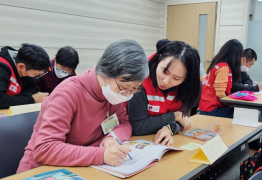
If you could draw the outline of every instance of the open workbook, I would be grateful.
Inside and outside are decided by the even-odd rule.
[[[91,166],[94,168],[110,174],[121,178],[126,178],[134,175],[158,163],[164,153],[170,150],[184,150],[182,149],[165,146],[159,145],[161,144],[155,145],[152,142],[144,140],[138,140],[136,141],[125,141],[124,144],[129,146],[131,150],[130,154],[132,158],[131,160],[128,156],[125,160],[122,165],[115,167],[107,165],[103,165]]]

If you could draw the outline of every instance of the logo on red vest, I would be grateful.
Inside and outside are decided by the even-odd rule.
[[[148,110],[154,112],[159,112],[160,108],[160,106],[153,106],[149,104],[148,105]]]
[[[12,92],[17,92],[17,87],[13,85],[12,84],[9,88],[9,90],[14,91]]]

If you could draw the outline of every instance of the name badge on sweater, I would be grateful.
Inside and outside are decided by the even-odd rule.
[[[148,104],[148,110],[154,112],[159,112],[160,108],[160,106],[155,106]]]
[[[109,117],[102,122],[101,125],[103,132],[105,135],[109,133],[109,130],[112,130],[115,126],[119,125],[119,121],[116,114],[115,113]]]

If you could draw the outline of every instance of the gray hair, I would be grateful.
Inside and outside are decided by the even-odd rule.
[[[96,67],[95,71],[97,75],[101,74],[107,77],[113,78],[122,77],[124,81],[141,81],[148,77],[149,74],[148,61],[143,49],[136,41],[128,39],[123,39],[113,43],[109,45],[100,59]]]

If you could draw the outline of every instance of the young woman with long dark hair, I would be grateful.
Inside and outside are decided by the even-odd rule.
[[[221,117],[232,118],[234,111],[233,107],[228,107],[219,100],[219,99],[231,94],[232,84],[236,83],[240,77],[241,73],[241,56],[243,49],[242,45],[237,39],[233,39],[226,42],[221,48],[217,55],[213,59],[207,71],[207,75],[205,81],[203,85],[201,97],[199,105],[200,114],[205,115],[216,116]]]
[[[198,97],[200,88],[200,75],[199,70],[200,62],[200,58],[197,50],[184,42],[178,41],[170,41],[165,39],[159,41],[157,44],[157,52],[149,58],[149,70],[150,74],[148,78],[144,81],[142,85],[144,89],[140,92],[134,95],[127,105],[129,116],[133,131],[133,135],[139,135],[156,134],[154,142],[156,145],[162,141],[162,145],[171,145],[173,142],[172,135],[175,134],[182,129],[188,129],[192,126],[188,116],[192,108]]]

